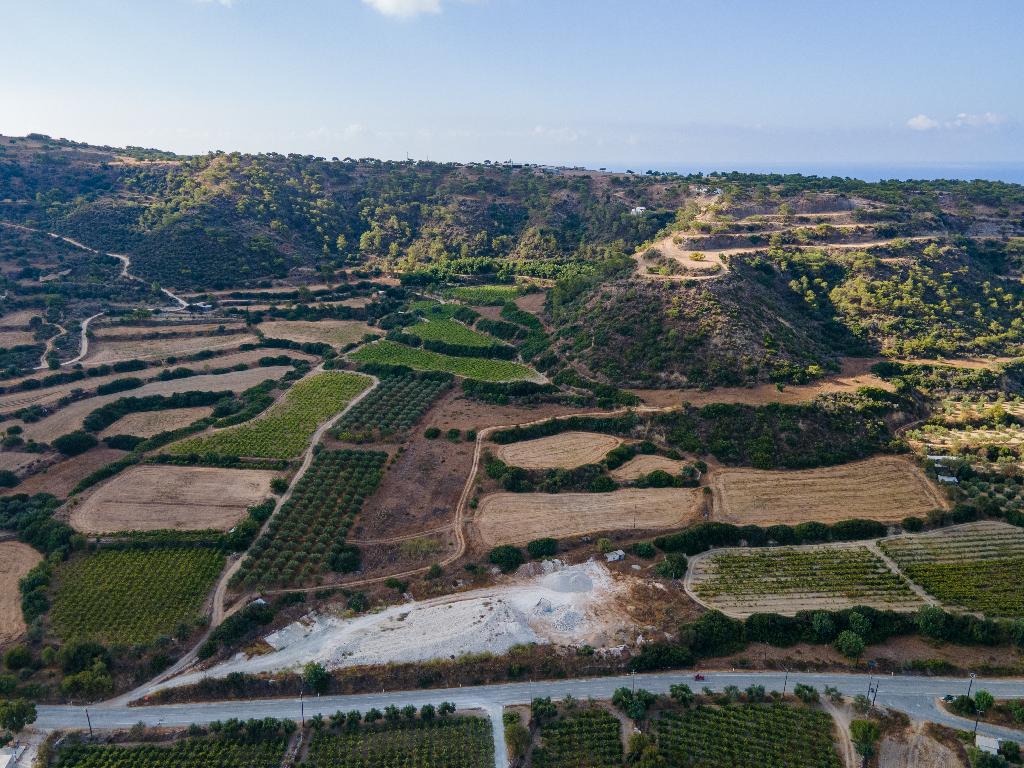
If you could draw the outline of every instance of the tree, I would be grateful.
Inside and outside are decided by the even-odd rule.
[[[676,684],[670,686],[669,693],[671,698],[680,705],[687,707],[693,703],[695,696],[691,688],[685,684]]]
[[[558,551],[558,541],[554,538],[546,537],[530,541],[527,545],[527,551],[531,559],[540,559],[556,555]]]
[[[82,430],[78,430],[56,438],[52,443],[53,447],[68,457],[78,455],[97,445],[97,440],[95,436]]]
[[[863,653],[865,645],[863,640],[860,635],[850,630],[845,630],[838,635],[835,641],[835,648],[841,653],[849,658],[857,658]]]
[[[502,572],[507,573],[514,571],[525,561],[522,551],[517,547],[510,545],[501,545],[491,550],[488,557],[491,563],[498,566]]]
[[[926,637],[939,640],[948,640],[948,618],[946,613],[940,608],[933,606],[924,606],[917,611],[916,621],[919,632]]]
[[[330,673],[321,665],[315,662],[308,662],[303,669],[303,681],[312,691],[319,694],[324,693],[328,690],[331,679]]]
[[[436,716],[436,709],[433,705],[428,703],[423,705],[420,709],[420,717],[423,721],[428,722],[433,721]]]
[[[13,734],[20,732],[25,726],[35,721],[36,717],[36,709],[35,704],[24,699],[17,699],[0,702],[0,727]]]
[[[819,701],[819,695],[817,689],[812,686],[804,684],[797,684],[794,689],[794,695],[806,704],[812,704]]]
[[[850,725],[850,730],[851,738],[858,753],[863,757],[865,764],[870,757],[874,754],[876,742],[880,739],[880,729],[877,723],[871,720],[853,720]]]
[[[811,624],[814,640],[819,643],[828,643],[834,641],[836,634],[835,622],[829,614],[822,611],[814,613],[811,618]]]
[[[635,721],[643,720],[649,707],[655,702],[656,696],[643,688],[635,691],[625,687],[621,687],[614,692],[611,703]]]
[[[445,701],[438,706],[438,715],[443,718],[455,713],[456,707],[454,703]]]
[[[978,690],[975,695],[974,699],[976,709],[980,715],[984,715],[994,705],[995,701],[994,697],[987,690]]]
[[[535,723],[540,724],[546,721],[554,718],[557,714],[557,706],[551,702],[550,696],[545,698],[534,698],[531,703],[531,718]]]

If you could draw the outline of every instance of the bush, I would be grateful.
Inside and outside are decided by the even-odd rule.
[[[8,670],[16,671],[30,666],[32,662],[32,657],[30,651],[24,646],[18,645],[9,649],[4,656],[4,664]]]
[[[500,568],[502,572],[507,573],[514,571],[526,561],[521,550],[515,546],[509,545],[501,545],[491,550],[488,557],[489,561]]]
[[[554,538],[546,537],[530,541],[527,545],[527,551],[531,559],[540,559],[554,556],[558,551],[558,541]]]
[[[70,457],[78,455],[92,448],[98,444],[96,437],[82,430],[78,430],[59,437],[54,440],[52,446],[66,456]]]
[[[837,637],[834,644],[836,649],[845,656],[852,659],[857,658],[863,653],[865,646],[864,640],[857,633],[850,630],[843,630]]]
[[[655,566],[655,570],[656,574],[662,577],[672,579],[679,579],[685,576],[688,564],[687,556],[679,553],[670,553],[666,555],[665,559]]]
[[[440,436],[441,430],[437,427],[432,426],[427,428],[424,433],[424,437],[428,439],[435,439]]]
[[[0,487],[7,488],[15,487],[21,481],[14,472],[10,470],[0,470]]]

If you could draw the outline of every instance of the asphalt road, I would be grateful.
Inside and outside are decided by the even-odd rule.
[[[150,725],[176,726],[234,718],[300,718],[300,708],[306,717],[319,713],[326,715],[341,710],[381,708],[392,703],[399,706],[452,701],[461,709],[485,709],[495,725],[496,749],[503,755],[504,744],[500,734],[502,706],[527,703],[534,697],[564,698],[568,693],[578,699],[608,699],[616,688],[635,685],[657,693],[667,692],[671,684],[686,683],[696,690],[706,686],[718,692],[730,684],[743,688],[759,683],[769,690],[792,690],[797,683],[809,684],[821,691],[831,685],[847,695],[867,694],[869,685],[878,685],[876,704],[905,712],[913,718],[941,723],[955,728],[972,729],[974,723],[945,713],[937,704],[942,695],[966,693],[968,680],[961,678],[814,673],[755,672],[706,672],[704,682],[694,682],[692,673],[656,673],[640,675],[505,684],[461,688],[387,692],[346,696],[329,696],[300,699],[291,698],[136,707],[100,704],[87,708],[94,729],[110,729],[130,726],[140,721]],[[37,730],[82,729],[87,728],[86,711],[82,706],[38,706]],[[998,699],[1024,698],[1024,679],[977,679],[972,690],[985,689]],[[1022,732],[981,723],[978,732],[1001,738],[1024,741]]]

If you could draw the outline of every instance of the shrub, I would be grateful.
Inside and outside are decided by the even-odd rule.
[[[546,537],[531,541],[527,545],[527,551],[531,559],[539,559],[554,556],[558,551],[558,541],[550,537]]]
[[[857,658],[863,653],[865,646],[864,640],[857,633],[850,630],[845,630],[840,632],[835,641],[835,648],[841,653],[849,658]]]
[[[424,433],[424,437],[428,439],[435,439],[440,436],[441,432],[439,428],[435,426],[431,426],[426,429]]]
[[[52,443],[53,447],[68,457],[75,456],[85,452],[98,444],[96,437],[82,430],[78,430],[56,438]]]
[[[500,568],[502,572],[507,573],[514,571],[526,561],[521,550],[515,546],[509,545],[501,545],[491,550],[488,557],[489,561]]]

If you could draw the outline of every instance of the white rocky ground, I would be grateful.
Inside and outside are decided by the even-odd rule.
[[[489,588],[394,606],[379,612],[351,618],[326,614],[312,614],[264,638],[275,651],[251,657],[240,654],[205,671],[187,674],[166,682],[166,687],[189,684],[203,677],[223,677],[232,672],[259,673],[296,670],[312,660],[330,668],[458,657],[464,654],[486,652],[501,653],[520,643],[544,643],[602,646],[612,643],[615,626],[625,624],[614,599],[627,590],[615,580],[603,564],[592,562],[567,567],[557,561],[547,561],[534,567],[540,574]]]

